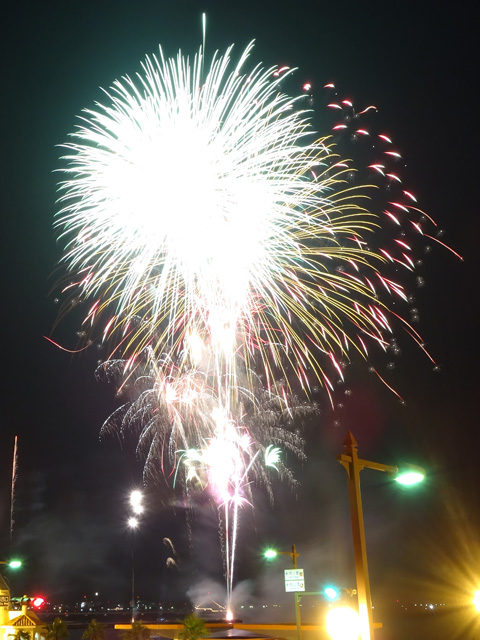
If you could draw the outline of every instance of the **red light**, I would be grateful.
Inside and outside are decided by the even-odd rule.
[[[45,600],[43,597],[35,597],[32,601],[32,605],[37,608],[44,604]]]

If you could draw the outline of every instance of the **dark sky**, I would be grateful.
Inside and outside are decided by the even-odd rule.
[[[443,8],[437,3],[358,3],[223,2],[88,0],[82,2],[12,3],[4,14],[2,34],[1,169],[2,256],[3,402],[0,448],[0,559],[9,556],[11,466],[14,437],[18,434],[18,471],[11,550],[24,558],[24,569],[10,580],[17,594],[39,591],[56,600],[100,593],[106,598],[124,600],[129,598],[130,538],[125,526],[128,490],[141,484],[141,468],[131,449],[122,451],[114,440],[99,441],[100,426],[116,405],[112,389],[93,380],[98,351],[72,356],[48,343],[57,314],[55,265],[61,254],[52,229],[61,144],[75,125],[75,116],[101,96],[99,89],[125,73],[134,74],[144,56],[162,46],[168,56],[180,49],[193,54],[201,43],[201,11],[207,11],[207,54],[236,42],[238,52],[255,38],[254,60],[298,67],[291,89],[299,92],[305,81],[313,83],[315,126],[322,132],[322,85],[334,81],[340,92],[362,106],[378,106],[378,125],[393,135],[408,163],[402,170],[408,185],[446,234],[441,238],[463,256],[463,262],[436,245],[426,257],[421,272],[425,287],[411,285],[420,321],[418,327],[439,367],[438,372],[416,347],[407,344],[388,378],[406,401],[402,405],[363,364],[348,367],[346,385],[335,392],[336,412],[330,411],[327,396],[319,396],[320,413],[305,426],[308,460],[296,470],[300,486],[295,495],[285,486],[277,485],[274,508],[260,491],[254,509],[245,509],[239,534],[238,580],[246,580],[245,591],[260,597],[271,586],[281,594],[283,565],[265,567],[259,551],[268,542],[286,550],[295,541],[312,591],[327,579],[352,584],[353,574],[345,472],[335,460],[347,430],[354,431],[363,457],[388,463],[409,459],[430,470],[425,486],[409,494],[399,491],[380,474],[364,471],[362,481],[373,594],[440,593],[454,599],[456,591],[467,592],[480,576],[472,574],[470,558],[479,557],[478,352],[478,108],[478,57],[472,17],[462,1]],[[199,504],[189,519],[182,500],[165,481],[161,487],[147,487],[147,510],[137,537],[137,583],[140,596],[160,601],[170,597],[186,598],[187,590],[207,578],[217,581],[221,565],[215,513],[208,503]],[[57,341],[74,348],[80,315],[73,313],[53,334]],[[178,570],[166,570],[170,549],[161,541],[170,537],[178,554]],[[455,573],[455,590],[448,578]]]

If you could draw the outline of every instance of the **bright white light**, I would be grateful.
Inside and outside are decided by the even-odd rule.
[[[327,615],[326,624],[327,630],[332,640],[358,640],[360,633],[360,627],[358,613],[349,607],[337,607],[330,610]]]
[[[144,509],[142,504],[143,496],[140,490],[133,490],[130,495],[130,504],[134,513],[138,515],[142,513]]]
[[[148,313],[153,325],[171,304],[171,292],[184,288],[182,306],[188,318],[207,318],[208,330],[220,348],[230,353],[240,315],[247,308],[252,289],[272,279],[272,262],[279,251],[286,250],[297,259],[297,241],[289,237],[290,230],[306,220],[304,212],[314,199],[311,183],[302,176],[315,164],[306,141],[306,112],[292,107],[298,100],[281,94],[271,78],[273,69],[255,69],[250,82],[242,69],[251,51],[251,44],[232,69],[230,51],[213,62],[210,72],[202,79],[203,58],[200,52],[191,68],[180,54],[176,60],[149,58],[144,63],[141,89],[128,78],[116,82],[107,94],[113,106],[98,105],[96,111],[88,110],[71,143],[64,145],[73,152],[68,158],[59,225],[77,235],[64,258],[74,269],[87,267],[91,274],[81,282],[85,295],[94,295],[106,286],[115,291],[119,310],[133,318],[148,298]],[[119,271],[118,264],[129,265]],[[173,319],[179,310],[172,308]],[[320,205],[323,195],[315,197]]]
[[[252,44],[233,63],[231,47],[205,68],[202,49],[191,63],[181,55],[167,61],[163,55],[147,58],[135,80],[125,77],[114,82],[106,94],[106,102],[86,111],[68,145],[57,223],[66,246],[63,260],[78,277],[79,298],[94,300],[87,319],[93,324],[104,314],[104,338],[132,333],[121,349],[139,354],[155,333],[155,355],[183,350],[197,366],[202,356],[202,344],[208,343],[217,355],[226,355],[228,368],[238,353],[250,362],[253,349],[263,351],[263,361],[299,360],[299,377],[304,384],[302,369],[315,371],[323,381],[314,352],[322,349],[335,364],[334,353],[347,351],[358,330],[379,341],[389,322],[379,307],[371,281],[330,267],[334,259],[375,272],[385,257],[369,249],[363,237],[376,229],[375,215],[363,208],[360,194],[344,185],[345,171],[327,139],[314,139],[308,112],[301,108],[301,98],[281,94],[271,68],[256,67],[246,70]],[[390,290],[403,297],[402,287],[388,280]],[[343,325],[356,327],[353,335],[344,334]],[[301,326],[309,333],[306,340],[298,331]]]
[[[128,526],[133,529],[137,527],[139,523],[138,519],[134,517],[130,517],[127,522]]]
[[[22,566],[22,562],[19,560],[13,560],[7,563],[10,568],[14,568],[14,569],[18,568]]]
[[[479,613],[480,611],[480,590],[477,590],[474,594],[473,603],[475,608]]]
[[[418,483],[422,481],[426,477],[422,473],[415,471],[409,471],[411,472],[404,473],[395,478],[396,482],[406,486],[410,486]]]

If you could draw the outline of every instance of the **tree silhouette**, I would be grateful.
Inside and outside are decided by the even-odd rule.
[[[53,621],[52,623],[47,625],[47,629],[46,640],[64,640],[68,637],[69,633],[67,625],[65,621],[57,617]]]
[[[105,626],[93,619],[92,619],[88,626],[82,635],[82,640],[104,640],[105,632]]]
[[[193,613],[187,616],[187,617],[180,621],[184,628],[179,634],[180,640],[197,640],[201,637],[208,635],[208,630],[206,626],[205,621]]]
[[[125,630],[121,635],[122,640],[148,640],[150,637],[150,630],[146,627],[139,621],[134,621],[131,626],[131,629]]]

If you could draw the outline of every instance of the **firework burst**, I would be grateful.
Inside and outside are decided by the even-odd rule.
[[[187,495],[207,490],[217,505],[221,525],[227,583],[227,602],[230,598],[232,586],[239,512],[244,504],[252,504],[254,484],[262,484],[273,501],[272,472],[295,485],[295,479],[285,460],[286,452],[304,460],[303,439],[291,428],[295,416],[298,425],[302,417],[316,411],[315,405],[301,401],[289,392],[285,385],[277,384],[281,389],[281,396],[265,390],[253,371],[241,373],[241,362],[237,368],[236,380],[248,377],[249,387],[236,387],[237,401],[229,413],[225,408],[228,403],[218,393],[218,389],[228,389],[228,384],[217,385],[217,371],[182,370],[166,356],[156,361],[151,348],[146,348],[133,372],[123,360],[108,360],[97,368],[97,376],[114,384],[121,394],[131,398],[116,410],[103,425],[101,435],[114,434],[122,440],[134,434],[137,439],[137,454],[145,461],[144,472],[145,479],[157,479],[159,472],[166,476],[173,475],[173,487],[179,481]]]
[[[191,65],[180,53],[176,59],[147,58],[137,78],[117,80],[107,93],[108,103],[86,111],[71,143],[64,146],[69,150],[56,224],[66,245],[63,261],[78,277],[71,288],[79,298],[92,300],[85,324],[98,323],[103,317],[103,333],[133,366],[139,353],[148,345],[157,356],[166,352],[176,360],[181,352],[192,361],[192,344],[207,344],[223,373],[236,375],[233,360],[238,354],[254,369],[260,360],[272,385],[276,371],[294,373],[308,389],[310,370],[328,387],[325,362],[339,370],[338,356],[353,346],[363,354],[372,340],[384,348],[390,328],[388,306],[379,301],[377,290],[379,279],[392,295],[406,297],[400,284],[382,278],[379,271],[389,258],[370,246],[380,220],[367,210],[366,189],[348,186],[349,167],[337,156],[329,139],[315,140],[299,100],[280,93],[273,69],[256,68],[244,72],[251,45],[233,66],[230,48],[224,56],[215,57],[203,79],[201,51]]]
[[[254,372],[243,370],[240,362],[237,367],[237,379],[248,380],[248,385],[235,387],[237,398],[229,413],[225,408],[228,402],[217,393],[217,370],[202,371],[182,369],[167,356],[155,361],[152,349],[148,348],[140,356],[134,371],[130,371],[127,362],[122,360],[108,360],[97,368],[97,378],[112,383],[126,400],[105,422],[101,431],[102,436],[114,435],[123,440],[133,434],[137,441],[137,455],[145,461],[145,480],[156,479],[159,470],[167,476],[174,473],[186,490],[209,485],[218,502],[251,499],[250,484],[252,480],[263,483],[273,500],[270,476],[266,468],[272,468],[283,478],[294,484],[294,477],[279,454],[279,450],[291,452],[296,458],[304,459],[303,440],[292,428],[294,417],[299,423],[317,410],[314,404],[301,400],[289,391],[286,383],[278,381],[279,394],[266,390]],[[233,463],[229,466],[223,465],[227,458]],[[226,383],[219,386],[221,390],[229,387]],[[237,488],[231,491],[231,484]]]

